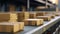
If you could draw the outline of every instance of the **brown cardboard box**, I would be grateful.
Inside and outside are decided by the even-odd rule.
[[[19,26],[19,31],[25,30],[24,29],[24,22],[15,22],[17,23],[12,22],[10,23],[18,24]]]
[[[47,14],[44,16],[51,16],[51,18],[54,18],[56,16],[52,14]]]
[[[18,32],[19,30],[19,24],[17,23],[0,23],[0,32]]]
[[[37,16],[38,19],[44,19],[44,21],[48,21],[51,20],[51,16]]]
[[[45,14],[45,12],[37,12],[37,16],[44,16]]]
[[[29,17],[29,12],[19,12],[18,15],[18,22],[20,22],[24,20],[24,19],[28,19]]]
[[[10,18],[9,22],[17,22],[17,14],[15,13],[10,13]]]
[[[0,13],[0,21],[8,21],[9,19],[10,18],[8,13]]]
[[[50,11],[44,13],[47,14],[55,14],[55,12],[50,12],[52,11],[48,12]]]
[[[19,28],[20,30],[24,30],[24,22],[18,22],[19,24]]]
[[[11,20],[11,22],[15,21],[16,23],[17,18],[17,14],[15,13],[0,13],[0,22],[10,22]]]
[[[29,18],[34,19],[32,18],[36,18],[36,13],[35,12],[33,13],[29,13]]]
[[[32,26],[30,25],[34,26],[38,26],[42,24],[43,24],[43,19],[25,19],[24,22],[25,25]]]
[[[12,22],[10,23],[18,24],[19,26],[19,31],[25,30],[24,29],[24,22],[15,22],[17,23]]]

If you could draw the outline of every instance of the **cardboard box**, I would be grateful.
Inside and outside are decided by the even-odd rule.
[[[51,16],[37,16],[38,19],[44,19],[44,21],[50,21],[51,20]]]
[[[23,30],[24,30],[24,22],[17,22],[19,23],[19,27],[20,31]]]
[[[0,13],[0,22],[3,21],[8,21],[10,17],[8,16],[11,16],[7,13]]]
[[[17,18],[17,14],[15,13],[0,13],[0,22],[10,22],[11,20],[11,22],[15,21],[16,23]]]
[[[36,18],[36,13],[29,13],[29,18],[31,19]]]
[[[24,22],[25,25],[28,26],[38,26],[42,24],[43,24],[43,19],[25,19]]]
[[[17,14],[15,13],[10,13],[10,18],[9,22],[17,22]]]
[[[18,15],[18,22],[22,22],[24,19],[28,19],[29,17],[29,12],[19,12]]]
[[[13,23],[0,23],[0,32],[18,32],[19,30],[19,24]]]
[[[4,22],[6,23],[2,22],[4,23],[0,23],[0,32],[16,32],[24,30],[24,22],[15,22],[17,23],[10,22],[12,23]]]
[[[45,14],[45,12],[37,12],[37,16],[44,16]]]
[[[47,14],[44,16],[51,16],[51,18],[54,18],[56,16],[52,14]]]

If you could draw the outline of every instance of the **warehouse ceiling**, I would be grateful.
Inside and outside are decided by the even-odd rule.
[[[27,0],[0,0],[0,3],[3,4],[5,3],[17,5],[17,6],[20,5],[18,6],[22,5],[27,6]],[[36,7],[37,6],[45,6],[46,4],[46,0],[30,0],[30,6]],[[49,6],[54,4],[51,3],[53,2],[48,1],[48,3],[47,3]]]

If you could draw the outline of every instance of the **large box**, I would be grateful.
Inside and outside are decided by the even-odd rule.
[[[50,21],[51,20],[51,16],[37,16],[38,19],[44,19],[44,21]]]
[[[0,23],[0,32],[16,32],[24,30],[24,22],[15,22],[17,23],[10,22],[12,23],[4,22],[6,23],[2,22],[4,23]]]
[[[14,22],[15,21],[16,23],[17,18],[17,14],[15,13],[0,13],[0,22]]]
[[[33,12],[29,13],[29,18],[32,19],[36,18],[36,12]]]
[[[21,22],[25,20],[23,19],[28,19],[29,17],[29,12],[19,12],[18,15],[18,22]]]
[[[18,32],[19,30],[19,24],[15,23],[0,23],[0,32]]]
[[[24,22],[25,25],[28,26],[38,26],[43,24],[43,19],[25,19]]]

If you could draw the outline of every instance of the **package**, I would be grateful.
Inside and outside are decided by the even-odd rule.
[[[28,19],[29,17],[29,12],[19,12],[18,15],[18,22],[23,22],[25,20],[23,19]]]
[[[24,22],[18,22],[14,23],[12,22],[10,23],[6,22],[2,22],[4,23],[0,23],[0,32],[16,32],[24,30]]]
[[[0,22],[14,22],[15,21],[16,23],[17,18],[17,14],[15,13],[0,13]]]
[[[44,16],[45,14],[45,12],[37,12],[37,16]]]
[[[54,18],[56,16],[52,14],[47,14],[44,16],[51,16],[51,18]]]
[[[32,19],[36,18],[36,13],[35,12],[33,13],[29,13],[29,18]]]
[[[51,16],[37,16],[38,19],[44,19],[44,21],[50,21],[51,20]]]
[[[7,13],[0,13],[0,22],[4,21],[8,21],[10,17],[8,16],[11,16]]]
[[[19,23],[19,27],[20,31],[23,30],[24,30],[24,22],[17,22]]]
[[[11,23],[0,23],[0,32],[18,32],[19,30],[19,24]]]
[[[38,26],[43,24],[43,19],[25,19],[24,22],[25,25],[28,26]]]

